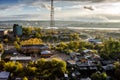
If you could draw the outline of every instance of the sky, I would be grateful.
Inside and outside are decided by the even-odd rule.
[[[54,5],[55,15],[54,13],[55,20],[70,21],[75,21],[98,22],[120,22],[120,0],[54,0]],[[0,0],[0,21],[11,20],[50,20],[50,0]]]

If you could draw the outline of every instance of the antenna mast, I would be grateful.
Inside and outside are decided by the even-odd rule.
[[[51,14],[50,15],[51,19],[50,23],[50,27],[54,27],[54,9],[53,0],[51,0]]]

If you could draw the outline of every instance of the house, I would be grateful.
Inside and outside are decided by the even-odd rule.
[[[11,62],[12,61],[13,61],[17,62],[15,61],[24,62],[25,63],[26,61],[26,63],[32,60],[32,58],[30,57],[18,56],[20,57],[16,56],[14,57],[10,57]]]
[[[4,72],[0,72],[0,80],[9,80],[10,72],[2,71]]]
[[[77,62],[77,66],[79,70],[97,70],[97,68],[96,64],[91,61],[86,61],[88,62]]]
[[[102,44],[102,42],[98,39],[89,39],[88,41],[95,44]]]
[[[70,65],[76,65],[76,61],[72,60],[67,60],[67,63]]]
[[[7,35],[8,34],[8,30],[4,29],[0,29],[0,36]]]
[[[46,58],[44,57],[49,57],[54,54],[50,52],[52,51],[44,50],[46,51],[41,51],[41,55],[39,56]]]
[[[84,50],[83,49],[83,53],[89,53],[93,51],[89,49],[88,49]]]
[[[102,66],[103,70],[107,71],[108,70],[113,70],[114,69],[114,65],[112,64],[107,64],[106,66]]]
[[[49,46],[42,44],[40,45],[23,45],[21,48],[21,52],[22,52],[27,55],[36,56],[37,56],[37,53],[38,55],[41,51],[48,50],[49,50]]]
[[[4,40],[3,39],[3,36],[8,34],[8,30],[4,29],[0,29],[0,41]]]
[[[80,57],[82,55],[79,53],[74,52],[70,53],[70,55],[71,59],[75,59],[75,57]]]

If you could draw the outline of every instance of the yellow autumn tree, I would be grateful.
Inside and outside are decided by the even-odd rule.
[[[0,44],[0,53],[3,53],[4,49],[3,51],[3,46],[4,45]]]
[[[20,42],[22,46],[23,45],[36,45],[43,44],[42,40],[38,38],[30,38],[29,40],[25,40]]]

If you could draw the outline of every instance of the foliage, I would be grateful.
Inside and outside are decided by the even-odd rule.
[[[115,70],[116,69],[120,69],[120,61],[119,63],[118,61],[114,63]]]
[[[43,44],[42,40],[37,38],[30,38],[29,40],[25,40],[20,42],[22,46],[23,45],[36,45]]]
[[[115,72],[114,72],[116,79],[120,80],[120,62],[115,62],[114,64],[115,68]]]
[[[116,39],[109,38],[109,40],[104,40],[103,45],[104,43],[104,45],[100,52],[100,53],[104,54],[103,53],[110,58],[115,59],[120,58],[120,53],[119,55],[120,51],[120,41],[118,40],[114,40]]]
[[[63,61],[59,59],[53,58],[52,60],[48,60],[41,58],[43,59],[38,60],[36,64],[37,70],[39,76],[48,77],[53,76],[57,75],[56,76],[60,76],[66,72],[66,63]],[[59,74],[57,74],[57,73],[58,73]]]
[[[4,43],[8,43],[8,38],[6,38],[2,41],[4,41]]]
[[[0,70],[1,72],[4,68],[5,63],[2,59],[0,62]]]
[[[20,50],[20,46],[16,40],[14,43],[15,48],[18,50]]]
[[[29,80],[27,79],[29,78],[25,77],[21,80]]]
[[[58,44],[55,48],[56,50],[62,52],[66,53],[75,52],[82,51],[82,50],[87,48],[88,49],[94,49],[94,45],[90,43],[82,41],[71,41],[68,43],[62,42]]]
[[[3,46],[4,45],[0,44],[0,53],[3,53],[4,49],[3,51]]]
[[[20,38],[17,36],[16,37],[16,41],[19,42],[20,42]]]
[[[31,27],[23,27],[22,30],[23,30],[23,34],[28,36],[29,35],[32,33],[33,28]]]
[[[4,68],[5,70],[14,74],[15,75],[20,74],[18,73],[22,72],[23,68],[23,66],[21,63],[17,62],[14,62],[8,61],[10,62],[5,63]]]
[[[93,73],[91,76],[92,80],[107,80],[107,74],[105,72],[101,73],[102,72],[95,72],[97,73]]]

